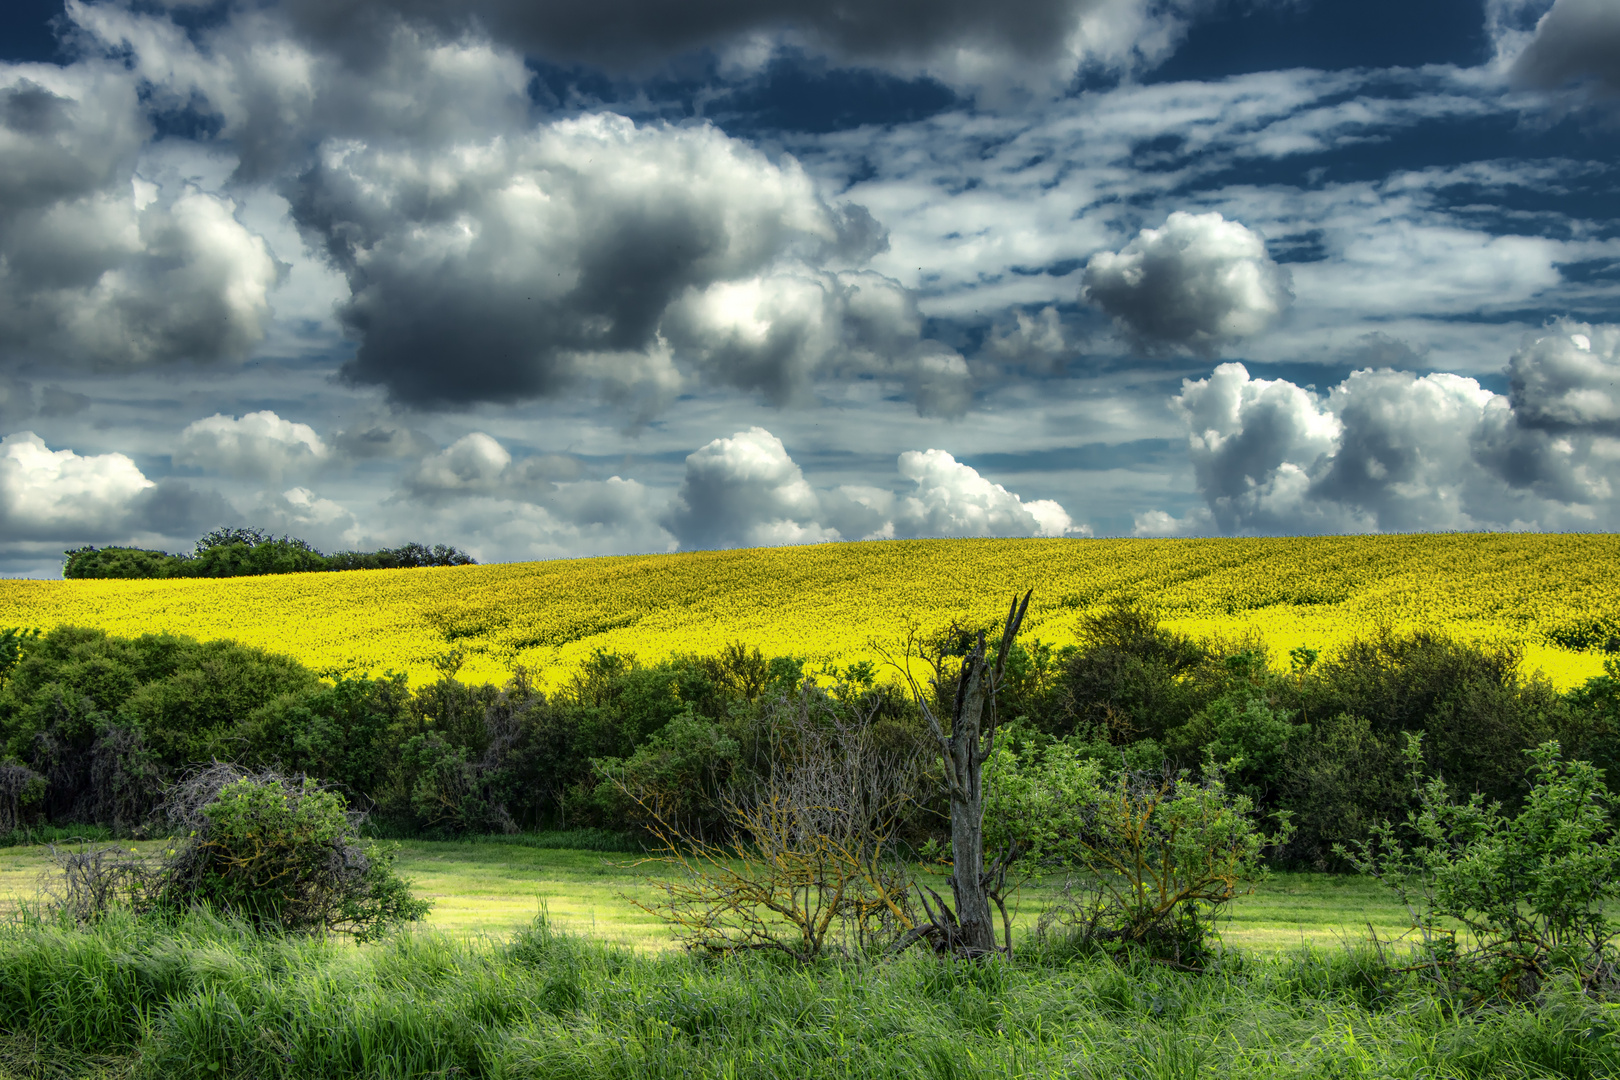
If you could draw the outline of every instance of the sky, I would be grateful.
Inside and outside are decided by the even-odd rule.
[[[9,0],[0,19],[0,576],[58,577],[66,548],[123,544],[182,552],[216,525],[259,526],[333,551],[447,542],[486,562],[899,537],[1280,535],[1451,530],[1614,531],[1620,513],[1620,0],[681,0]]]

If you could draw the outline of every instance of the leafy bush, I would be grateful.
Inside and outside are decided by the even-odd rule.
[[[1040,928],[1048,936],[1064,930],[1085,947],[1142,949],[1152,956],[1192,967],[1209,957],[1214,915],[1265,873],[1261,855],[1286,841],[1292,828],[1285,819],[1271,834],[1259,828],[1250,798],[1228,789],[1222,768],[1211,760],[1198,780],[1183,772],[1153,774],[1124,768],[1107,771],[1072,745],[1057,743],[1020,752],[999,748],[986,771],[986,848],[1005,852],[1017,875],[1063,874],[1071,879],[1067,902],[1048,911]]]
[[[54,883],[60,907],[79,921],[96,921],[114,907],[126,905],[137,911],[182,911],[201,904],[244,919],[255,926],[294,932],[344,932],[366,941],[394,926],[421,918],[431,905],[410,895],[409,884],[393,870],[394,851],[357,836],[362,816],[349,811],[342,796],[303,777],[290,778],[271,772],[248,776],[229,766],[217,765],[193,775],[169,793],[164,810],[176,832],[157,856],[143,857],[134,849],[101,846],[54,854],[63,876]]]
[[[1409,908],[1425,966],[1448,992],[1476,1000],[1494,997],[1525,998],[1534,995],[1558,972],[1570,972],[1587,990],[1620,985],[1620,837],[1611,816],[1615,801],[1591,763],[1564,760],[1555,741],[1527,752],[1533,762],[1531,791],[1518,815],[1509,817],[1478,793],[1457,801],[1444,779],[1426,777],[1420,737],[1411,736],[1404,751],[1417,803],[1401,829],[1386,820],[1374,828],[1372,838],[1344,852],[1357,868],[1390,886]]]

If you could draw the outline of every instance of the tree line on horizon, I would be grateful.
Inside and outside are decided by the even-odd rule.
[[[117,546],[101,547],[87,546],[65,551],[64,579],[220,578],[306,572],[459,566],[476,564],[476,560],[455,547],[439,544],[431,547],[415,542],[374,551],[323,553],[304,540],[284,535],[278,538],[262,528],[218,527],[199,539],[189,554]]]

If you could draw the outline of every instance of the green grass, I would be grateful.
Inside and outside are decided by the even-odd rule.
[[[446,932],[506,935],[527,926],[543,905],[553,927],[642,951],[666,950],[673,943],[667,926],[632,903],[630,897],[652,902],[657,896],[645,879],[657,866],[635,867],[636,854],[551,847],[546,834],[503,841],[400,841],[400,871],[414,881],[417,893],[435,901],[426,925]],[[1365,938],[1369,922],[1386,938],[1406,927],[1404,911],[1375,883],[1365,878],[1303,873],[1278,873],[1232,904],[1223,939],[1244,948],[1273,951],[1305,944],[1328,945]],[[41,873],[49,868],[44,846],[0,848],[0,909],[34,899]],[[1026,934],[1058,891],[1050,885],[1023,889],[1016,901],[1015,934]],[[131,845],[148,849],[154,841]]]
[[[260,935],[199,915],[166,924],[111,917],[92,931],[16,919],[0,931],[0,1077],[160,1077],[166,1080],[453,1077],[617,1080],[712,1077],[730,1080],[1048,1078],[1119,1080],[1186,1078],[1611,1078],[1620,1074],[1620,1026],[1611,1009],[1556,988],[1540,1006],[1458,1014],[1386,968],[1368,950],[1316,949],[1232,959],[1219,971],[1199,976],[1148,964],[1054,957],[953,964],[916,950],[889,961],[841,960],[798,969],[760,956],[708,962],[680,953],[647,955],[558,932],[544,921],[500,940],[418,930],[367,946]]]
[[[427,924],[370,945],[260,934],[201,913],[167,921],[116,914],[88,931],[22,910],[46,864],[42,847],[0,849],[0,895],[13,895],[13,915],[0,922],[0,1079],[91,1077],[125,1080],[462,1077],[492,1080],[711,1077],[744,1080],[1011,1077],[1150,1080],[1178,1078],[1611,1078],[1620,1075],[1620,1010],[1555,987],[1539,1005],[1458,1013],[1360,942],[1369,921],[1386,935],[1402,926],[1401,911],[1364,879],[1280,873],[1234,905],[1217,969],[1199,976],[1146,962],[1074,957],[1027,934],[1053,889],[1027,889],[1020,901],[1021,948],[1014,960],[950,963],[919,950],[891,959],[835,959],[800,968],[763,955],[713,961],[672,949],[668,931],[626,898],[651,892],[628,854],[551,847],[535,842],[403,843],[401,866],[438,905]]]

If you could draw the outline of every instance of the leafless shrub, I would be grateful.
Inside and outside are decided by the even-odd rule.
[[[49,906],[65,913],[76,922],[94,922],[114,908],[125,908],[141,914],[152,909],[156,895],[161,891],[163,859],[140,855],[133,849],[113,844],[70,849],[49,845],[49,858],[55,869],[41,875],[40,891]]]
[[[686,947],[711,952],[775,950],[806,963],[836,943],[862,950],[875,948],[916,925],[909,906],[910,874],[895,850],[895,833],[917,790],[919,757],[877,745],[869,729],[875,705],[857,706],[851,715],[812,685],[794,699],[779,702],[770,718],[771,763],[767,775],[730,789],[723,801],[730,839],[710,842],[675,819],[664,797],[620,783],[620,791],[637,807],[659,847],[657,854],[636,864],[662,868],[654,883],[664,895],[657,903],[633,903],[673,924]]]

